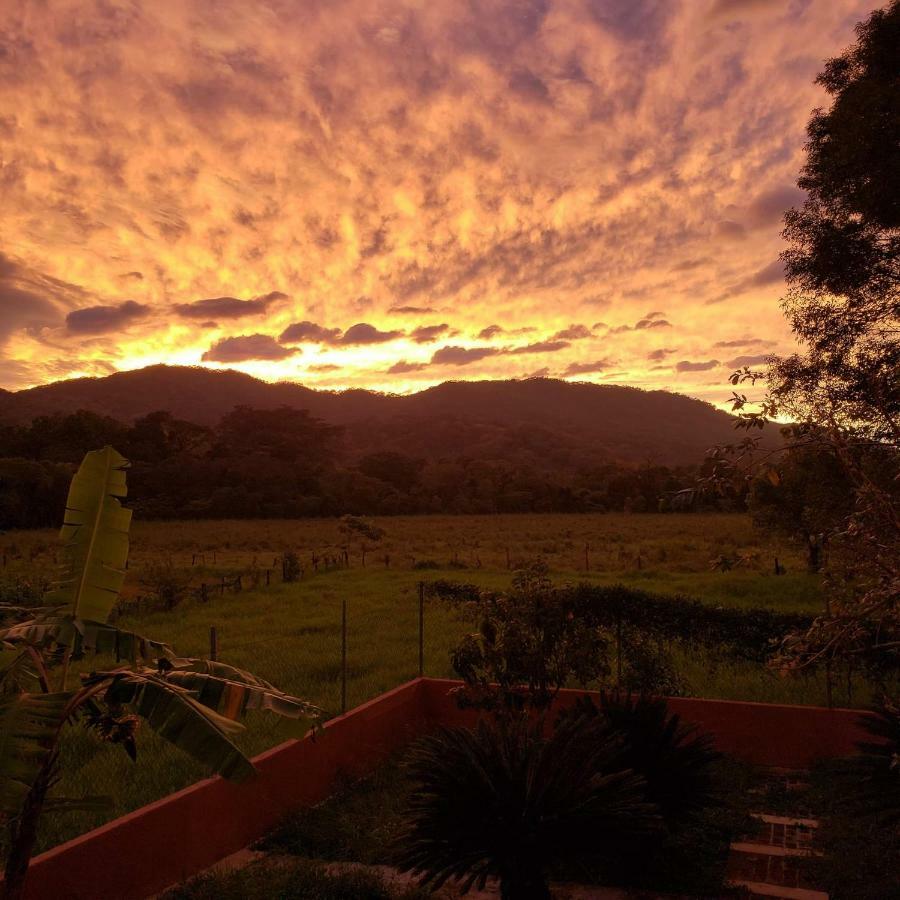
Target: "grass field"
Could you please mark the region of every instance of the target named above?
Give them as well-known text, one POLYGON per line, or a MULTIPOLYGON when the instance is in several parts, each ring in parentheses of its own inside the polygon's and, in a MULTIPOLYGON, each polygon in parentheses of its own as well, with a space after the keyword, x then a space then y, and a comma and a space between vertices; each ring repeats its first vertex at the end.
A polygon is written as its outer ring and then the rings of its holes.
MULTIPOLYGON (((539 556, 547 561, 556 581, 624 582, 660 593, 683 593, 713 604, 815 612, 821 607, 819 578, 807 575, 797 552, 754 531, 747 517, 726 515, 407 517, 374 520, 387 532, 377 548, 368 551, 364 569, 358 540, 349 543, 350 567, 328 567, 327 560, 341 555, 345 542, 335 521, 255 521, 135 523, 121 625, 170 643, 180 655, 208 655, 210 626, 217 628, 220 659, 259 674, 286 691, 310 699, 332 714, 340 710, 341 642, 341 600, 348 601, 348 703, 351 707, 416 675, 418 664, 418 581, 445 577, 499 588, 508 584, 514 568, 539 556), (244 591, 210 590, 208 603, 191 597, 169 612, 154 607, 141 580, 149 567, 164 561, 189 574, 193 584, 220 585, 222 576, 244 575, 244 591), (297 552, 306 571, 299 583, 281 583, 278 559, 288 549, 297 552), (725 573, 710 569, 711 559, 741 554, 751 562, 725 573), (775 555, 788 570, 782 577, 773 575, 775 555), (318 572, 313 570, 312 556, 319 558, 318 572)), ((59 789, 64 795, 106 794, 116 798, 107 812, 75 813, 47 821, 40 841, 44 848, 197 780, 207 773, 145 730, 135 766, 118 747, 104 745, 78 729, 64 748, 67 775, 59 789)), ((757 665, 733 664, 681 653, 675 656, 691 695, 795 703, 824 703, 824 684, 817 678, 785 680, 757 665)), ((51 577, 56 534, 49 532, 13 532, 0 538, 0 550, 5 556, 4 578, 51 577)), ((450 676, 449 651, 467 627, 442 606, 430 604, 426 613, 425 674, 450 676)), ((257 753, 283 739, 275 721, 259 715, 238 741, 248 753, 257 753)), ((112 664, 114 660, 84 660, 81 670, 112 664)))

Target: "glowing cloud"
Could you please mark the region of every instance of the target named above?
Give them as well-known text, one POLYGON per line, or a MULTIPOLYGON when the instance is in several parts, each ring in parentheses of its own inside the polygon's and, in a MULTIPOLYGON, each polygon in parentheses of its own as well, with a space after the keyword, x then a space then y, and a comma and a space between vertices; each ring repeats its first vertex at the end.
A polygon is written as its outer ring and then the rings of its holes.
POLYGON ((263 377, 300 379, 313 385, 408 390, 452 377, 523 377, 533 372, 535 352, 552 354, 553 370, 725 399, 729 386, 710 383, 714 344, 745 340, 735 351, 790 350, 790 335, 781 315, 780 214, 803 199, 795 186, 809 111, 824 100, 813 80, 824 59, 843 48, 872 4, 856 0, 788 4, 763 0, 487 0, 483 3, 344 0, 304 4, 218 0, 62 0, 10 5, 0 35, 0 385, 7 388, 161 362, 234 366, 263 377), (579 368, 615 357, 617 372, 579 368), (683 363, 661 365, 673 346, 683 363))

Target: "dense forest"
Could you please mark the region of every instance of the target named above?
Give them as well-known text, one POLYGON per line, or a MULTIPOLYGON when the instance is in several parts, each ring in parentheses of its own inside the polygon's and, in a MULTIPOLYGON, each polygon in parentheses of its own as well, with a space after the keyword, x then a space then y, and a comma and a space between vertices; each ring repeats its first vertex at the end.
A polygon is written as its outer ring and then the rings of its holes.
POLYGON ((212 426, 181 420, 162 410, 126 423, 88 411, 39 416, 27 425, 0 425, 0 528, 56 525, 63 509, 69 477, 85 452, 110 443, 131 460, 130 502, 143 518, 263 518, 367 514, 622 511, 656 511, 678 506, 677 492, 693 485, 697 467, 613 462, 588 442, 577 443, 537 426, 466 423, 455 419, 407 420, 370 426, 366 448, 361 433, 323 422, 306 411, 286 407, 266 410, 237 407, 212 426), (440 447, 454 446, 448 432, 467 428, 469 453, 440 453, 440 447))

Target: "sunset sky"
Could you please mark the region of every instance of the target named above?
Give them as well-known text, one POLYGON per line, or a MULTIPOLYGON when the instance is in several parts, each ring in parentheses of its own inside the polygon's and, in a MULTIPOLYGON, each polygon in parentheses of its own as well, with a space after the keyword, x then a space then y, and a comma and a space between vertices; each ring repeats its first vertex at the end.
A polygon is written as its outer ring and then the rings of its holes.
POLYGON ((853 25, 876 5, 848 0, 188 0, 11 0, 0 21, 0 386, 8 389, 162 362, 236 368, 267 379, 292 379, 317 387, 413 390, 445 380, 549 376, 674 390, 717 402, 726 399, 730 369, 793 346, 781 314, 780 217, 803 197, 795 187, 810 110, 826 98, 812 82, 824 60, 851 44, 853 25))

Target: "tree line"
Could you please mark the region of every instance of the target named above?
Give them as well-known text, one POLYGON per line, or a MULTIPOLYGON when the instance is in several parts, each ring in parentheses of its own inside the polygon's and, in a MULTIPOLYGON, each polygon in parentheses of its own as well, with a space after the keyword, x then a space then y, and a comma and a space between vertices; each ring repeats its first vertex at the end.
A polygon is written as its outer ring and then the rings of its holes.
MULTIPOLYGON (((0 425, 0 528, 51 526, 58 521, 71 473, 86 451, 107 445, 117 447, 131 462, 129 502, 143 518, 264 518, 441 513, 470 514, 546 512, 656 512, 684 506, 684 493, 693 487, 699 467, 619 463, 597 454, 594 459, 562 460, 549 455, 540 463, 525 441, 520 455, 513 450, 500 455, 463 454, 419 457, 376 445, 363 452, 346 440, 344 428, 326 423, 305 411, 286 407, 268 410, 237 407, 212 427, 181 420, 162 410, 128 423, 87 411, 37 417, 29 425, 0 425)), ((706 508, 741 508, 742 498, 727 497, 706 500, 706 508)))

